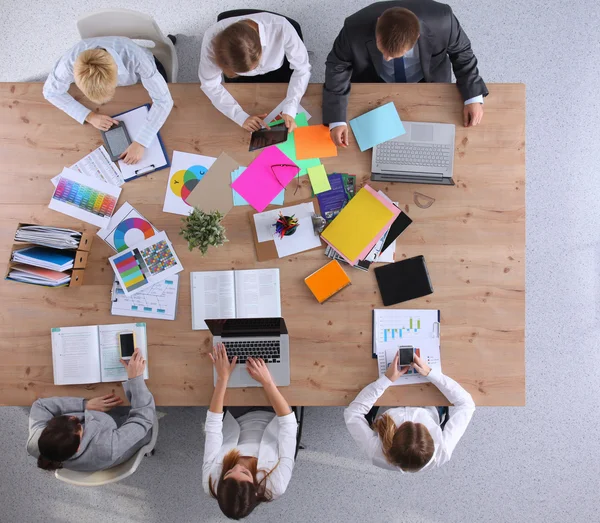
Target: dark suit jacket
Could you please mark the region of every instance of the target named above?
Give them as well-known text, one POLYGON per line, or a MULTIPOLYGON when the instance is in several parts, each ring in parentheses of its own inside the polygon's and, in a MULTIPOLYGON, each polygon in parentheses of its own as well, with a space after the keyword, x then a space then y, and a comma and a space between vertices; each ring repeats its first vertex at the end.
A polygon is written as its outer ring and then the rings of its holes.
POLYGON ((450 6, 430 0, 400 0, 374 3, 347 18, 326 60, 326 78, 323 95, 323 124, 346 121, 346 112, 351 82, 383 82, 379 73, 382 66, 383 57, 376 45, 375 27, 378 18, 386 9, 394 7, 404 7, 413 12, 420 20, 420 36, 417 43, 425 82, 451 82, 451 63, 457 81, 457 85, 464 100, 480 95, 487 96, 488 90, 478 71, 476 58, 471 48, 470 40, 462 29, 450 6))

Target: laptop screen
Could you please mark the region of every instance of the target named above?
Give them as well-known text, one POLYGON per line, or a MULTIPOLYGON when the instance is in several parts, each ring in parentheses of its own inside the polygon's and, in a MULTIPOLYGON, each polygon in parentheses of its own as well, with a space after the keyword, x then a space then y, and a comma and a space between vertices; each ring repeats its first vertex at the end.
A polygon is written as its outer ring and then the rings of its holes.
POLYGON ((234 337, 263 336, 276 336, 289 333, 288 332, 283 318, 239 318, 237 319, 206 319, 205 322, 213 335, 229 338, 234 337))

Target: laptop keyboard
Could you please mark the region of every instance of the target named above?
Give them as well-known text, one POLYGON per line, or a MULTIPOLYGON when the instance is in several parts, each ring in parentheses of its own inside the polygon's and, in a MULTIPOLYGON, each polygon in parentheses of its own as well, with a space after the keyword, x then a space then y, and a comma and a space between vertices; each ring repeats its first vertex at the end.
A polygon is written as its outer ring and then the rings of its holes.
POLYGON ((450 168, 452 156, 452 147, 448 145, 431 144, 427 145, 395 141, 388 141, 377 146, 376 151, 376 160, 377 164, 409 165, 424 167, 450 168))
POLYGON ((280 348, 280 339, 275 340, 239 341, 223 341, 230 361, 237 355, 237 364, 245 364, 248 357, 257 358, 262 358, 267 363, 281 363, 280 348))

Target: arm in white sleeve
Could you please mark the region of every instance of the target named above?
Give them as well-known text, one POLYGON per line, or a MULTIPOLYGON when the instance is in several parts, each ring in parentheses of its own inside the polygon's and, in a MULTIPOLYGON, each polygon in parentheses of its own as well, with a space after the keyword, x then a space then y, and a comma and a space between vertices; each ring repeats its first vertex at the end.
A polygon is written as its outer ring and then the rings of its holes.
POLYGON ((288 86, 287 95, 282 108, 283 113, 295 117, 297 113, 298 106, 307 88, 309 82, 311 70, 307 49, 294 28, 288 21, 284 19, 283 29, 284 33, 284 50, 293 72, 288 86))
POLYGON ((344 411, 344 417, 346 425, 351 435, 357 444, 366 454, 371 461, 375 453, 380 444, 378 434, 371 429, 365 417, 378 399, 392 383, 386 376, 379 377, 379 379, 365 387, 344 411))
POLYGON ((329 129, 330 131, 335 128, 343 125, 346 126, 347 126, 346 122, 333 122, 329 124, 329 129))
MULTIPOLYGON (((203 463, 203 467, 202 471, 203 477, 202 479, 205 492, 209 493, 208 485, 210 472, 222 446, 223 442, 223 413, 215 413, 207 411, 205 427, 205 439, 203 463)), ((213 481, 218 478, 212 478, 213 481)))
POLYGON ((141 82, 146 89, 153 102, 147 117, 146 123, 140 130, 134 140, 146 147, 148 147, 166 120, 170 113, 173 106, 173 101, 167 83, 159 72, 152 58, 145 55, 140 61, 138 74, 140 75, 141 82))
POLYGON ((241 107, 232 96, 225 88, 222 83, 222 70, 214 63, 210 57, 212 50, 211 42, 207 40, 213 37, 212 33, 205 35, 202 45, 199 68, 198 72, 202 90, 218 110, 241 126, 249 116, 241 107))
POLYGON ((464 105, 467 105, 475 103, 479 103, 483 104, 484 103, 484 99, 482 95, 477 95, 479 96, 476 96, 467 100, 465 100, 464 105))
POLYGON ((79 102, 74 99, 68 92, 70 86, 74 81, 73 75, 68 66, 62 57, 56 64, 54 69, 48 76, 43 88, 43 92, 44 98, 83 125, 87 116, 91 111, 79 102))
POLYGON ((429 381, 435 384, 444 395, 453 405, 449 410, 449 419, 442 432, 442 446, 440 457, 437 461, 438 467, 449 460, 456 446, 466 430, 475 410, 475 404, 471 396, 462 386, 452 379, 438 371, 432 369, 428 376, 429 381))
POLYGON ((296 437, 298 424, 294 413, 293 412, 284 416, 277 417, 279 426, 278 447, 279 462, 269 477, 272 487, 272 493, 274 498, 282 495, 286 490, 292 475, 296 445, 296 437))

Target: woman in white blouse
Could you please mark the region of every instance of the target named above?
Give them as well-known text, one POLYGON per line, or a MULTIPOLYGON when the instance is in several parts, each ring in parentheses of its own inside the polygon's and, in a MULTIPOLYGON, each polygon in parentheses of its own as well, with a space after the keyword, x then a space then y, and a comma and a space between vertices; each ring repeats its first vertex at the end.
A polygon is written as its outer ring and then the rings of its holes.
POLYGON ((263 120, 266 115, 251 115, 244 111, 222 84, 222 74, 230 78, 241 76, 256 76, 280 69, 286 57, 293 71, 282 110, 282 116, 289 131, 293 131, 296 125, 294 120, 300 101, 306 90, 309 81, 311 69, 306 48, 295 29, 285 17, 265 12, 223 19, 209 28, 203 38, 199 68, 199 77, 202 90, 218 110, 248 131, 255 131, 268 126, 263 120))
POLYGON ((207 416, 205 428, 206 435, 203 465, 203 486, 205 491, 217 499, 220 509, 228 518, 241 519, 251 513, 258 504, 276 499, 284 493, 291 478, 295 456, 297 423, 294 413, 274 383, 267 366, 262 359, 249 359, 245 364, 250 376, 261 384, 272 407, 267 410, 232 408, 223 417, 223 403, 229 377, 236 364, 237 356, 229 362, 224 344, 217 344, 210 355, 217 373, 217 381, 207 416))
POLYGON ((346 425, 354 440, 365 452, 374 465, 401 472, 416 472, 440 466, 450 460, 453 451, 466 429, 475 410, 475 405, 470 394, 456 382, 439 371, 431 369, 424 360, 415 355, 414 361, 411 365, 420 374, 427 377, 445 396, 455 406, 449 407, 449 416, 442 429, 439 411, 434 407, 405 407, 391 408, 376 419, 371 427, 365 417, 378 399, 392 383, 407 371, 410 367, 398 368, 398 354, 386 372, 386 374, 363 389, 356 398, 344 412, 346 425))

